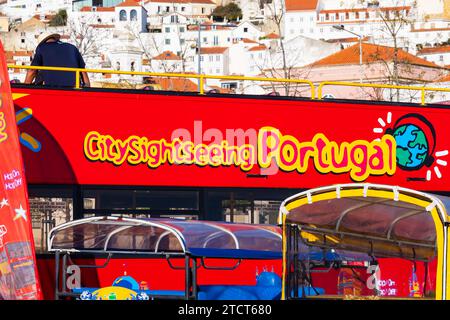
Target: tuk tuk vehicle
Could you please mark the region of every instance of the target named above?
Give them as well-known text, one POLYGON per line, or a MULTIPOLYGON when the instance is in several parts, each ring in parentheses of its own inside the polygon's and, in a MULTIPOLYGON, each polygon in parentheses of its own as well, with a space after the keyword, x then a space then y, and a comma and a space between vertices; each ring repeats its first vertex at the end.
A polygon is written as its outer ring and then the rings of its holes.
MULTIPOLYGON (((303 261, 302 250, 306 247, 322 248, 328 250, 344 250, 367 255, 374 272, 369 277, 375 285, 372 289, 373 294, 364 298, 387 299, 391 297, 377 294, 377 276, 375 272, 378 261, 385 258, 411 261, 414 271, 417 265, 422 264, 425 275, 422 283, 415 278, 409 283, 413 291, 411 298, 433 298, 439 300, 449 299, 448 262, 448 231, 449 219, 447 210, 450 206, 450 198, 443 196, 425 193, 396 186, 364 183, 360 184, 345 184, 322 187, 308 190, 288 198, 280 206, 279 219, 283 232, 282 300, 300 298, 298 288, 304 277, 314 271, 314 267, 303 261), (435 288, 426 288, 429 272, 433 267, 436 275, 435 288)), ((352 292, 346 296, 345 291, 338 296, 325 293, 321 298, 355 299, 360 294, 352 292)), ((394 266, 398 272, 402 272, 400 265, 394 266)), ((346 268, 352 270, 352 265, 346 268)))

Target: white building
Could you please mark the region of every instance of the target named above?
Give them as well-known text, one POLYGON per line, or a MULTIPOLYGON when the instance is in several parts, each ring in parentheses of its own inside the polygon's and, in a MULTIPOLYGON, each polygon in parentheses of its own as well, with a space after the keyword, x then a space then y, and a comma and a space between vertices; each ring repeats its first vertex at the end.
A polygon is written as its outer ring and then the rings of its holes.
MULTIPOLYGON (((109 53, 108 57, 111 65, 111 69, 122 71, 142 71, 143 55, 143 50, 134 44, 135 40, 134 36, 127 32, 120 32, 117 38, 117 44, 109 53)), ((113 79, 125 79, 128 81, 136 83, 141 83, 143 78, 139 76, 123 75, 118 76, 113 76, 113 79)))
POLYGON ((52 12, 56 13, 59 9, 64 9, 68 12, 71 12, 72 4, 72 0, 7 0, 6 3, 0 6, 0 11, 9 17, 13 21, 17 21, 19 22, 27 20, 36 15, 40 15, 45 14, 52 12))
POLYGON ((142 32, 147 32, 147 10, 137 2, 134 0, 127 0, 120 4, 115 7, 115 20, 116 28, 120 30, 121 29, 133 28, 135 32, 141 33, 142 32))
POLYGON ((209 19, 210 16, 216 5, 213 1, 209 0, 174 0, 170 1, 166 0, 146 0, 144 6, 148 13, 150 26, 152 26, 160 24, 160 20, 163 15, 174 12, 182 14, 188 18, 191 23, 203 22, 209 19))
POLYGON ((439 46, 441 47, 436 47, 424 48, 418 51, 417 56, 441 66, 450 66, 450 46, 439 46))
MULTIPOLYGON (((378 1, 378 5, 370 2, 353 1, 323 0, 307 0, 303 1, 289 0, 285 0, 286 10, 283 27, 283 32, 286 39, 290 39, 299 35, 317 39, 327 40, 353 37, 352 32, 363 37, 368 36, 372 37, 377 44, 388 45, 392 45, 393 41, 392 37, 388 31, 388 27, 393 27, 389 23, 389 17, 400 15, 412 21, 414 20, 416 13, 412 0, 406 0, 378 1), (335 25, 340 25, 350 32, 334 29, 335 25)), ((401 26, 397 36, 397 41, 402 48, 410 48, 409 35, 411 27, 407 22, 401 26)), ((397 24, 394 28, 398 28, 397 24)))

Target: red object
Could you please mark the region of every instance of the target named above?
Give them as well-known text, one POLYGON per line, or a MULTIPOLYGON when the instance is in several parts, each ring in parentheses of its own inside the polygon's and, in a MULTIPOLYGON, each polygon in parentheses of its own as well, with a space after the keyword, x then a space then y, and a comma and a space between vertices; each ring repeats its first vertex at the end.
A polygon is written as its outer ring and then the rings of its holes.
MULTIPOLYGON (((169 95, 157 93, 95 92, 15 88, 13 93, 18 94, 15 102, 17 112, 27 108, 32 110, 33 118, 19 125, 20 131, 33 137, 43 146, 38 151, 23 147, 28 183, 34 184, 152 186, 280 188, 308 188, 355 181, 395 185, 425 191, 450 191, 450 173, 448 165, 450 144, 447 132, 450 115, 447 107, 419 107, 382 104, 306 101, 264 97, 213 97, 169 95), (183 142, 192 141, 194 145, 220 145, 225 141, 238 147, 254 146, 253 151, 270 151, 265 143, 257 143, 258 134, 263 127, 278 129, 285 140, 282 144, 284 152, 282 164, 288 168, 291 155, 297 156, 292 163, 305 165, 304 170, 278 168, 271 172, 263 169, 261 159, 253 163, 192 163, 172 164, 166 159, 156 159, 162 143, 170 144, 181 135, 183 142), (394 146, 389 146, 393 139, 391 135, 384 135, 399 119, 408 114, 421 114, 434 127, 435 137, 426 136, 430 131, 427 125, 416 119, 428 142, 427 155, 427 164, 412 170, 405 170, 395 165, 394 146), (382 163, 370 156, 375 150, 375 140, 384 136, 391 139, 381 143, 384 149, 378 154, 386 157, 382 163), (296 144, 295 139, 300 144, 314 145, 314 155, 308 154, 310 147, 304 145, 300 152, 289 153, 296 144), (327 159, 330 150, 342 151, 349 156, 342 160, 340 155, 327 159), (258 179, 254 176, 263 175, 266 179, 258 179), (326 138, 325 142, 317 138, 326 138)), ((198 159, 207 150, 202 147, 195 152, 198 159)), ((221 151, 215 148, 211 153, 221 151)))
POLYGON ((0 91, 1 95, 0 106, 0 235, 0 296, 4 299, 41 299, 42 295, 37 271, 30 213, 29 210, 27 188, 16 122, 3 47, 0 42, 0 91))

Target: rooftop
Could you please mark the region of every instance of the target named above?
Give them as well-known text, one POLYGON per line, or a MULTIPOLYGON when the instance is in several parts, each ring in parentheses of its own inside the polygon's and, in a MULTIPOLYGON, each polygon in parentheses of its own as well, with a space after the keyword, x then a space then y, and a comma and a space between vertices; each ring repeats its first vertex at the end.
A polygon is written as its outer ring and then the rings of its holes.
MULTIPOLYGON (((316 67, 336 65, 342 65, 359 64, 360 58, 359 44, 354 45, 328 56, 313 63, 312 66, 316 67)), ((364 64, 382 61, 391 62, 394 58, 394 48, 390 47, 366 43, 362 43, 362 56, 364 64)), ((399 49, 398 52, 398 59, 400 63, 406 63, 423 66, 440 68, 440 66, 421 58, 408 53, 406 51, 399 49)))
POLYGON ((164 52, 154 57, 153 60, 182 60, 182 58, 170 51, 164 51, 164 52))
POLYGON ((253 47, 248 50, 249 51, 263 51, 267 49, 268 48, 264 45, 260 45, 253 47))
POLYGON ((450 46, 439 46, 441 47, 436 47, 424 48, 418 51, 418 55, 436 54, 439 53, 449 53, 450 51, 450 46))
POLYGON ((140 1, 138 0, 125 0, 125 1, 115 7, 141 7, 140 1))
POLYGON ((208 47, 204 48, 202 47, 200 51, 201 54, 222 54, 229 49, 227 48, 229 47, 208 47))
POLYGON ((315 11, 317 7, 318 3, 318 0, 285 0, 286 11, 315 11))
POLYGON ((266 35, 262 38, 267 39, 279 39, 280 37, 279 35, 274 33, 271 33, 266 35))

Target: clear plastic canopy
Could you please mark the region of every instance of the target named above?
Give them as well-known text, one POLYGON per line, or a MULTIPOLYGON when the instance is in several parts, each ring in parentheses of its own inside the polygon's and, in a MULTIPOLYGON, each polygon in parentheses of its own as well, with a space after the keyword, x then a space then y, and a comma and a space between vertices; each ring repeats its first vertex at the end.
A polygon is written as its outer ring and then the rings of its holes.
POLYGON ((104 217, 93 217, 74 221, 58 226, 51 231, 49 237, 49 250, 76 251, 97 251, 110 252, 115 251, 157 253, 189 253, 193 255, 210 257, 261 258, 270 258, 281 257, 282 240, 280 228, 274 226, 226 223, 227 222, 195 221, 189 221, 174 219, 155 219, 104 217))
POLYGON ((450 204, 450 198, 427 194, 403 188, 389 186, 368 184, 349 184, 321 188, 309 190, 289 198, 282 204, 280 212, 280 220, 285 219, 286 223, 299 225, 304 239, 314 245, 363 252, 381 256, 395 256, 409 258, 429 259, 435 255, 437 237, 436 232, 436 219, 440 220, 442 224, 447 220, 446 206, 450 204), (435 217, 431 214, 434 209, 435 217))

